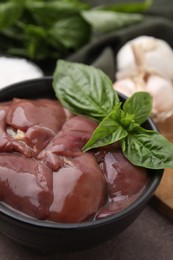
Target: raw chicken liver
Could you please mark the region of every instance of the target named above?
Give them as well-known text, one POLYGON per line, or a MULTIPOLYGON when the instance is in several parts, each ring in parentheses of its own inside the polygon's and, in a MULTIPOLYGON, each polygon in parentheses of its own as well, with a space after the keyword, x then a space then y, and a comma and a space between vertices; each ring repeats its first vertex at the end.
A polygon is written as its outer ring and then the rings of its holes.
POLYGON ((93 120, 80 115, 76 116, 65 110, 57 100, 41 99, 34 100, 18 99, 16 98, 12 101, 0 104, 0 201, 9 205, 15 209, 36 218, 67 223, 76 223, 88 220, 97 219, 114 214, 118 211, 126 207, 136 199, 148 183, 148 177, 145 169, 138 168, 130 164, 122 154, 118 146, 114 145, 90 152, 83 153, 82 149, 85 144, 90 138, 98 124, 93 120))

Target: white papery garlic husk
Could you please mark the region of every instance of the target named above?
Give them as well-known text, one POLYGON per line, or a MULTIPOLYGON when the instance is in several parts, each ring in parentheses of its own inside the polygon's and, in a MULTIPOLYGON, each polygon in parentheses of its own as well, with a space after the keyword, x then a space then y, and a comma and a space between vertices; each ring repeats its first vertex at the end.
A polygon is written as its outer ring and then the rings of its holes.
POLYGON ((122 93, 127 96, 130 96, 134 93, 138 91, 145 91, 150 93, 153 98, 153 103, 152 116, 156 123, 157 122, 163 121, 167 118, 173 115, 173 51, 169 45, 164 41, 153 37, 145 36, 140 36, 129 42, 124 45, 120 50, 117 55, 117 66, 116 81, 113 86, 116 90, 122 93))
POLYGON ((129 74, 133 74, 136 69, 138 70, 139 64, 143 66, 147 72, 157 74, 165 78, 173 80, 173 53, 172 49, 166 41, 149 36, 140 36, 126 43, 119 51, 117 55, 117 71, 125 71, 129 74))

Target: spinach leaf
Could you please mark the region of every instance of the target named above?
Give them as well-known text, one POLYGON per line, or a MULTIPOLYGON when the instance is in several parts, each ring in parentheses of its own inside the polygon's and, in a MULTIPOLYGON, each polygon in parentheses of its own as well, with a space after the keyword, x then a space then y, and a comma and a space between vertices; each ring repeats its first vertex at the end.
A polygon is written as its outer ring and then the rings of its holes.
POLYGON ((85 11, 81 11, 82 15, 86 21, 91 24, 92 27, 95 32, 108 33, 106 32, 114 31, 123 27, 128 26, 132 24, 141 22, 143 20, 143 16, 139 14, 134 14, 120 13, 111 11, 97 10, 91 9, 93 10, 85 11))
POLYGON ((74 113, 86 115, 100 121, 110 113, 113 108, 119 101, 118 96, 113 89, 111 80, 100 70, 95 68, 91 66, 59 60, 53 77, 53 85, 56 95, 63 105, 63 106, 67 108, 74 113))
POLYGON ((145 168, 156 169, 173 168, 173 146, 168 140, 158 133, 154 131, 150 130, 146 130, 140 127, 135 131, 133 132, 128 134, 122 141, 121 139, 122 150, 124 154, 130 162, 134 164, 135 165, 145 167, 145 168))
POLYGON ((140 124, 144 123, 147 120, 151 113, 152 107, 152 98, 149 93, 145 92, 138 92, 133 95, 125 101, 123 107, 123 111, 130 114, 133 114, 135 118, 135 121, 140 124))

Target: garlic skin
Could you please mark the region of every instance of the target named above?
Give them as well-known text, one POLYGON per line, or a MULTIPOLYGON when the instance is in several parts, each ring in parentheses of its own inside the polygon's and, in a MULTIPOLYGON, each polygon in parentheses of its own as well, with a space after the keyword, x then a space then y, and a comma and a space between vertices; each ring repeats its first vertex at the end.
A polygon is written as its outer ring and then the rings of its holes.
POLYGON ((136 92, 141 91, 145 91, 151 94, 153 98, 152 116, 155 122, 161 122, 173 115, 173 51, 169 45, 164 41, 153 37, 145 36, 140 36, 126 43, 119 51, 117 55, 117 70, 116 77, 117 81, 113 84, 113 88, 127 96, 130 96, 136 92))
POLYGON ((117 91, 123 94, 128 97, 132 95, 136 92, 136 87, 137 87, 134 81, 129 77, 130 78, 121 79, 117 81, 113 84, 113 88, 117 91))
POLYGON ((136 74, 138 70, 139 62, 136 61, 140 59, 140 65, 144 68, 146 72, 159 75, 165 78, 173 80, 173 52, 171 48, 168 43, 163 40, 159 39, 149 36, 140 36, 126 43, 119 51, 117 55, 117 70, 121 72, 122 71, 126 72, 126 76, 130 76, 136 74), (134 48, 138 51, 137 56, 136 60, 135 54, 133 48, 134 48))
POLYGON ((138 84, 135 80, 134 78, 130 78, 122 79, 117 81, 113 84, 113 88, 117 91, 121 92, 122 93, 128 97, 132 95, 136 92, 141 91, 147 92, 153 97, 152 118, 153 118, 155 122, 160 122, 171 116, 173 113, 173 84, 171 80, 168 80, 156 75, 151 75, 145 83, 143 80, 143 84, 138 84))
POLYGON ((171 80, 168 80, 158 76, 152 75, 154 76, 150 76, 147 82, 146 87, 146 91, 150 93, 153 98, 152 116, 155 122, 163 121, 167 118, 171 116, 173 113, 173 84, 171 80))

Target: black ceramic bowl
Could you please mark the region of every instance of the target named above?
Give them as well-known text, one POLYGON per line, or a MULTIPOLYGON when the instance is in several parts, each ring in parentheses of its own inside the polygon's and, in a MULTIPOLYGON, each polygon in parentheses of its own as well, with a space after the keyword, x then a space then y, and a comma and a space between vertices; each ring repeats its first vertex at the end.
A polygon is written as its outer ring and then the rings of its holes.
MULTIPOLYGON (((0 204, 0 231, 16 241, 22 244, 35 249, 46 251, 66 251, 79 250, 93 246, 110 239, 128 227, 137 217, 143 208, 151 198, 161 179, 162 175, 162 171, 155 171, 151 170, 150 179, 148 185, 138 199, 126 209, 112 216, 99 220, 91 222, 86 222, 78 224, 68 224, 56 223, 30 218, 23 214, 18 213, 3 204, 0 204)), ((25 98, 36 98, 40 97, 55 98, 52 86, 52 78, 43 78, 36 80, 32 80, 12 85, 0 90, 0 102, 9 100, 14 97, 25 98)), ((148 120, 145 125, 146 128, 151 129, 155 129, 155 127, 151 120, 148 120)), ((120 96, 121 100, 125 98, 120 96)))

